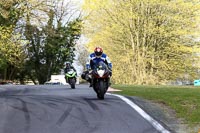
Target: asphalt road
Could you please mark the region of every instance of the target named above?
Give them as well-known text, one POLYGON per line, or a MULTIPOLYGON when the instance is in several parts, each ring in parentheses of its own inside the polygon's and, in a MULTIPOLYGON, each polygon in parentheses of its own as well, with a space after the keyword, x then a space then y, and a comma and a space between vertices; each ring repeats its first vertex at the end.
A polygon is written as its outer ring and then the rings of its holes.
POLYGON ((0 88, 0 133, 158 133, 159 131, 153 127, 151 123, 146 120, 137 112, 122 100, 115 96, 110 95, 106 95, 104 100, 98 100, 95 93, 92 88, 89 88, 88 85, 77 85, 75 90, 70 89, 69 86, 44 85, 32 86, 22 86, 2 85, 0 88))

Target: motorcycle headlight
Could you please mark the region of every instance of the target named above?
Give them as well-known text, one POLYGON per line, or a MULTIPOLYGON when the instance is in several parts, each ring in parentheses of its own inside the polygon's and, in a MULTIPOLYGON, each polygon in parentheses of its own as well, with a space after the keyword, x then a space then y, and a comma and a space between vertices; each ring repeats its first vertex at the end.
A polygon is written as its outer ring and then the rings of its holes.
POLYGON ((105 70, 98 70, 97 72, 100 77, 102 77, 104 74, 105 70))

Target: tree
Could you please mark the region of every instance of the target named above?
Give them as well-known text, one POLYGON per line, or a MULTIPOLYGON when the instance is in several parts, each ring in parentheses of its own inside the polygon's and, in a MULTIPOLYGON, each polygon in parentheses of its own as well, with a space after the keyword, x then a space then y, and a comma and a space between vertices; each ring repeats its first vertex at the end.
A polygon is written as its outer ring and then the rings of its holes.
POLYGON ((129 83, 142 84, 155 84, 175 79, 189 73, 192 79, 193 78, 198 75, 195 73, 199 66, 193 66, 191 58, 192 48, 195 44, 195 35, 198 31, 198 22, 197 16, 199 12, 199 6, 196 1, 185 1, 181 0, 175 1, 169 1, 165 0, 161 1, 149 0, 119 0, 105 1, 103 2, 86 0, 86 3, 84 9, 90 13, 86 18, 85 24, 87 36, 92 39, 88 46, 102 45, 106 52, 110 54, 110 57, 113 62, 113 79, 115 83, 124 83, 131 84, 129 83))
POLYGON ((80 35, 81 28, 81 24, 80 13, 77 8, 73 7, 71 1, 59 0, 54 1, 40 0, 8 0, 6 1, 0 1, 0 24, 1 28, 0 37, 1 38, 0 43, 0 53, 1 58, 0 63, 0 67, 1 75, 6 79, 10 79, 11 76, 13 80, 19 78, 22 84, 26 78, 33 80, 34 82, 39 81, 41 84, 48 80, 52 73, 58 73, 63 66, 64 61, 67 59, 73 61, 74 51, 74 46, 76 42, 80 35))
POLYGON ((67 16, 66 15, 70 14, 67 9, 64 9, 65 6, 64 1, 54 1, 54 3, 50 3, 48 4, 52 4, 49 8, 47 15, 48 15, 48 21, 46 25, 39 28, 36 26, 31 25, 30 19, 29 18, 27 19, 26 30, 26 37, 31 43, 27 46, 28 56, 28 60, 26 64, 27 68, 27 69, 32 70, 28 72, 29 77, 33 80, 35 77, 39 82, 41 84, 50 79, 51 74, 56 74, 60 73, 60 69, 62 69, 65 61, 69 61, 73 62, 74 52, 75 49, 73 47, 75 46, 76 42, 79 38, 81 30, 81 20, 78 18, 72 20, 69 18, 66 23, 64 20, 67 16))
POLYGON ((84 43, 86 43, 83 41, 86 41, 84 37, 82 35, 81 39, 83 40, 81 40, 76 44, 75 49, 76 47, 77 60, 76 60, 79 66, 83 67, 82 71, 83 70, 86 70, 86 64, 89 54, 88 50, 87 49, 87 48, 84 43))
POLYGON ((22 40, 21 37, 22 35, 19 33, 15 31, 15 28, 19 19, 21 14, 21 10, 17 7, 19 6, 21 1, 19 0, 10 0, 6 1, 0 1, 0 53, 1 61, 0 66, 1 78, 5 80, 9 79, 9 80, 13 79, 16 73, 17 69, 21 68, 23 65, 24 60, 24 56, 23 45, 26 44, 26 41, 22 40))

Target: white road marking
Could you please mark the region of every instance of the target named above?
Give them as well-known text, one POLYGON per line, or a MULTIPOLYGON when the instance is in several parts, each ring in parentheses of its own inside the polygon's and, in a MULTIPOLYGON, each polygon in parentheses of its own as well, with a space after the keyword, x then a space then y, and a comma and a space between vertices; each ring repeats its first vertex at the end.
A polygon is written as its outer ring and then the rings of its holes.
POLYGON ((107 93, 106 94, 118 97, 122 99, 124 101, 129 105, 136 111, 145 119, 150 123, 152 124, 152 126, 162 133, 169 133, 171 132, 166 129, 154 119, 150 116, 138 106, 130 100, 127 98, 123 96, 115 94, 107 93))

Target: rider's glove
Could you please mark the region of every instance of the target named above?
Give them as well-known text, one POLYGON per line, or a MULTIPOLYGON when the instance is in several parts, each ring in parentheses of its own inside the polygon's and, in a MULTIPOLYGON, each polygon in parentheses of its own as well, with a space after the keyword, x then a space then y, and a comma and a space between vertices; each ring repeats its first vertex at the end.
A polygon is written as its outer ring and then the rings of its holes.
POLYGON ((112 75, 112 70, 113 69, 109 68, 110 74, 111 77, 112 75))

